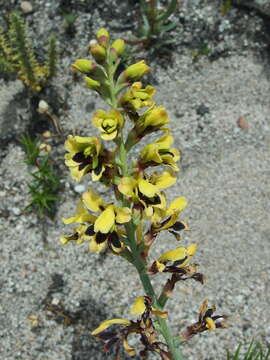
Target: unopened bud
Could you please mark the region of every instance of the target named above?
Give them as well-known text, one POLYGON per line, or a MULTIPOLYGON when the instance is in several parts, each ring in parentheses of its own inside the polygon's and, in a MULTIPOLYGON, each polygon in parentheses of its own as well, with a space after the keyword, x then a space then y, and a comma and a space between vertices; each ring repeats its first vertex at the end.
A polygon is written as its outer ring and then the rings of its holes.
POLYGON ((43 100, 40 100, 38 106, 38 112, 42 114, 46 113, 49 109, 49 106, 47 102, 43 100))
POLYGON ((51 138, 52 135, 50 131, 48 130, 44 132, 43 132, 42 136, 44 139, 48 139, 51 138))
POLYGON ((92 55, 97 62, 103 62, 105 60, 106 56, 106 52, 105 48, 100 45, 96 44, 98 45, 93 45, 90 47, 90 51, 92 55))
POLYGON ((97 33, 97 38, 98 42, 101 46, 106 47, 109 42, 110 35, 109 34, 107 30, 103 28, 101 28, 97 33))
POLYGON ((125 49, 125 44, 124 40, 120 39, 118 39, 114 41, 110 49, 110 59, 113 61, 115 61, 124 53, 125 49))
POLYGON ((92 73, 96 66, 96 65, 93 61, 85 59, 77 59, 74 64, 70 65, 72 66, 72 69, 80 71, 81 73, 88 74, 92 73))
POLYGON ((114 50, 117 54, 118 56, 122 55, 125 50, 125 44, 124 40, 120 39, 118 39, 114 41, 111 47, 111 50, 114 50))
POLYGON ((120 76, 120 83, 122 83, 126 81, 135 81, 139 79, 145 74, 150 71, 150 67, 146 64, 144 60, 143 60, 129 66, 120 76))
POLYGON ((94 90, 98 90, 100 86, 100 82, 93 79, 89 77, 85 77, 84 80, 86 84, 87 88, 94 90))

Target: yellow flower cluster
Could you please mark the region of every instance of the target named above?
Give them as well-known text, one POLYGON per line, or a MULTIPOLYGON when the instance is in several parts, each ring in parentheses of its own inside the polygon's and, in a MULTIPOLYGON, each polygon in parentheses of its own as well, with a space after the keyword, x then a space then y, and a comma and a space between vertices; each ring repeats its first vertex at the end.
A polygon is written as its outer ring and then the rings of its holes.
MULTIPOLYGON (((151 69, 142 60, 128 67, 117 77, 116 72, 125 49, 124 40, 118 39, 111 43, 109 33, 101 28, 97 34, 97 44, 91 46, 90 51, 96 62, 86 59, 77 59, 71 68, 85 75, 87 87, 97 92, 109 106, 109 110, 100 109, 94 112, 91 123, 99 130, 100 137, 69 136, 65 144, 66 151, 65 162, 69 168, 72 178, 79 181, 89 173, 93 182, 99 181, 110 187, 114 193, 116 201, 106 202, 95 192, 91 189, 82 194, 74 217, 63 219, 65 224, 78 223, 71 235, 61 237, 63 245, 74 240, 78 245, 88 240, 90 251, 99 253, 107 247, 113 254, 122 256, 136 267, 147 295, 138 298, 132 308, 132 313, 142 317, 136 322, 125 319, 114 319, 103 322, 92 334, 104 340, 107 351, 120 340, 113 337, 109 342, 110 334, 104 333, 108 327, 114 324, 120 324, 127 328, 122 333, 124 347, 128 354, 135 355, 135 351, 127 342, 128 333, 141 334, 145 347, 143 355, 150 351, 157 352, 164 359, 169 359, 169 353, 162 349, 156 339, 154 323, 150 317, 155 315, 158 319, 167 317, 167 312, 162 311, 177 282, 191 278, 202 283, 204 279, 203 275, 197 272, 197 265, 189 263, 197 250, 196 243, 186 246, 176 246, 160 255, 149 265, 149 250, 161 232, 171 233, 178 241, 182 230, 189 230, 187 223, 178 218, 188 203, 185 197, 178 197, 168 205, 164 190, 176 183, 176 174, 179 170, 177 163, 180 158, 180 151, 173 147, 174 140, 168 125, 169 117, 165 108, 156 104, 153 99, 156 89, 148 84, 145 88, 139 80, 151 69), (162 136, 141 148, 137 161, 130 161, 129 150, 148 134, 162 132, 162 136), (157 273, 170 274, 172 278, 168 278, 158 301, 153 289, 149 276, 157 273), (159 166, 166 168, 151 173, 149 168, 159 166), (126 137, 125 125, 129 120, 131 128, 126 137), (110 151, 104 146, 110 142, 110 151)), ((215 317, 203 315, 200 319, 198 332, 214 328, 215 317)), ((190 328, 190 333, 195 334, 197 324, 190 328)), ((170 347, 172 353, 178 352, 170 347)), ((160 322, 160 326, 164 328, 164 323, 160 322)))

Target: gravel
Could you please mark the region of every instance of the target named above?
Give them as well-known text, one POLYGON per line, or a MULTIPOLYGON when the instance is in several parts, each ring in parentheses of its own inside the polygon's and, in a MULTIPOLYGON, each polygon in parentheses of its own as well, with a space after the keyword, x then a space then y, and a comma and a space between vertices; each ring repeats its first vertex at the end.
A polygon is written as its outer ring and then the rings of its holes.
MULTIPOLYGON (((208 278, 204 286, 192 281, 177 285, 168 307, 171 326, 175 334, 196 320, 199 306, 206 297, 211 304, 216 304, 219 313, 229 314, 229 329, 203 334, 183 345, 184 359, 205 360, 225 360, 227 348, 234 351, 240 342, 249 342, 253 337, 267 346, 270 337, 269 290, 270 224, 269 220, 270 200, 269 182, 270 168, 269 157, 270 125, 268 35, 264 20, 254 13, 232 7, 225 17, 220 14, 218 2, 184 1, 174 17, 179 26, 171 33, 177 42, 170 56, 165 54, 149 59, 153 71, 148 80, 157 87, 156 103, 167 107, 176 144, 182 153, 181 168, 178 183, 168 190, 168 197, 187 196, 190 204, 181 217, 190 224, 192 231, 184 234, 182 244, 197 242, 199 247, 194 260, 208 278), (208 55, 203 55, 202 44, 209 49, 208 55), (239 117, 247 126, 240 126, 239 117)), ((89 186, 86 178, 79 184, 72 180, 63 164, 64 145, 59 141, 53 144, 53 154, 60 167, 63 187, 55 220, 41 218, 25 211, 29 198, 27 184, 30 180, 29 170, 23 162, 24 155, 16 139, 28 126, 27 122, 31 114, 19 81, 7 81, 1 78, 0 119, 1 133, 12 134, 8 141, 1 143, 0 226, 2 241, 0 252, 0 286, 1 290, 0 311, 0 353, 3 360, 64 360, 114 359, 102 353, 102 347, 88 333, 103 320, 113 317, 127 317, 134 297, 143 295, 137 274, 128 264, 106 253, 99 255, 89 253, 85 245, 61 245, 58 238, 69 231, 60 219, 73 215, 79 195, 89 186)), ((89 125, 93 111, 104 106, 101 100, 73 78, 69 69, 72 61, 77 57, 86 56, 88 44, 100 26, 108 26, 116 36, 129 36, 119 25, 131 23, 137 11, 132 2, 110 1, 61 1, 70 4, 68 10, 78 15, 74 37, 68 37, 63 26, 62 9, 57 2, 46 0, 31 1, 33 13, 27 15, 31 33, 36 34, 34 44, 42 46, 52 31, 58 34, 60 50, 60 67, 52 86, 61 99, 50 96, 49 90, 42 96, 57 113, 65 133, 93 136, 96 131, 89 125)), ((151 257, 176 246, 175 240, 169 236, 156 241, 151 257)), ((17 1, 11 0, 8 5, 0 1, 4 12, 20 8, 17 1)), ((112 196, 104 186, 95 183, 94 188, 107 200, 112 196)), ((159 286, 166 280, 159 274, 153 282, 159 286)), ((138 59, 149 55, 144 51, 139 51, 138 59)), ((153 137, 148 137, 143 142, 149 142, 153 137)), ((135 154, 142 145, 138 145, 135 154)))

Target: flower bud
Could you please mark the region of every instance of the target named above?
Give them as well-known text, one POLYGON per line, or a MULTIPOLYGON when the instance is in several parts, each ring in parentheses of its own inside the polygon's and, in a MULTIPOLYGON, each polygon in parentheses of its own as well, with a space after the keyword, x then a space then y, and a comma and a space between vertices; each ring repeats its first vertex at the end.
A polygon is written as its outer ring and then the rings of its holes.
POLYGON ((93 61, 85 59, 77 59, 73 65, 72 63, 72 69, 80 71, 81 73, 88 74, 92 73, 96 66, 96 65, 93 61))
POLYGON ((125 50, 125 44, 124 40, 120 39, 118 39, 114 41, 110 49, 110 59, 111 61, 115 61, 122 55, 125 50))
POLYGON ((40 100, 38 106, 38 112, 42 114, 46 113, 49 109, 49 106, 47 102, 43 100, 40 100))
POLYGON ((125 44, 124 40, 120 39, 118 39, 114 41, 112 45, 110 50, 116 53, 118 57, 122 55, 125 50, 125 44))
POLYGON ((150 67, 146 64, 144 60, 142 60, 128 67, 120 76, 120 83, 122 83, 126 81, 135 81, 139 79, 145 74, 150 71, 150 67))
POLYGON ((43 132, 42 136, 44 139, 48 139, 52 137, 52 135, 50 131, 49 130, 45 130, 47 131, 43 132))
POLYGON ((85 77, 84 80, 86 84, 87 88, 94 90, 98 90, 100 86, 100 82, 93 79, 89 77, 85 77))
POLYGON ((97 38, 98 42, 101 46, 106 47, 109 41, 110 36, 107 30, 103 28, 101 28, 97 33, 97 38))
POLYGON ((43 152, 49 153, 51 150, 51 146, 49 144, 45 143, 41 143, 39 147, 40 152, 41 151, 45 151, 43 152))
POLYGON ((103 62, 105 60, 106 56, 106 52, 105 48, 100 45, 96 44, 98 45, 93 45, 90 47, 90 51, 92 55, 97 62, 103 62))

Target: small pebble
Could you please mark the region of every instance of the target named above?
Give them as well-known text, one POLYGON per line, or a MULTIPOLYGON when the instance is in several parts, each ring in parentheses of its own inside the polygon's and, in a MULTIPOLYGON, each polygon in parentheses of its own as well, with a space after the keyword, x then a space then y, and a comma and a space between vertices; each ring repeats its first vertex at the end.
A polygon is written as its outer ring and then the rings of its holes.
POLYGON ((249 125, 247 121, 244 116, 240 116, 237 121, 237 125, 240 126, 238 127, 244 130, 249 128, 249 125))
POLYGON ((17 216, 20 215, 21 211, 19 208, 15 207, 13 208, 12 209, 13 214, 17 216))
POLYGON ((82 193, 86 191, 86 189, 84 185, 80 184, 74 186, 74 191, 78 193, 82 193))
POLYGON ((22 1, 20 7, 21 5, 21 9, 23 13, 28 14, 32 12, 33 11, 33 7, 31 3, 28 1, 22 1))
POLYGON ((51 304, 57 306, 60 302, 60 300, 58 298, 54 297, 51 302, 51 304))

